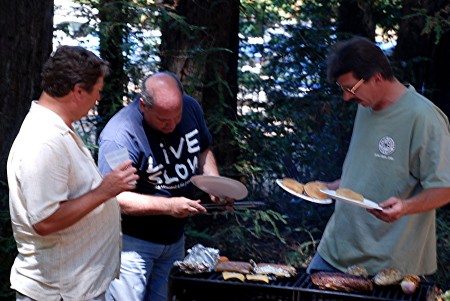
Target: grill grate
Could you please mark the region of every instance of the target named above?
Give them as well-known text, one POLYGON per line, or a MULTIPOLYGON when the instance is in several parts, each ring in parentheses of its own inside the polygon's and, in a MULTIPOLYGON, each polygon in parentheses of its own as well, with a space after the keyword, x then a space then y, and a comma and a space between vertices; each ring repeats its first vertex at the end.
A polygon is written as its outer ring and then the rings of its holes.
POLYGON ((171 273, 169 280, 169 301, 231 301, 298 301, 302 300, 325 301, 348 301, 352 300, 383 301, 426 301, 428 295, 434 289, 434 285, 430 283, 422 283, 413 295, 407 295, 403 293, 399 285, 395 286, 383 287, 374 286, 374 291, 367 293, 352 293, 332 291, 318 289, 311 281, 310 275, 303 272, 298 274, 298 276, 284 279, 279 279, 272 281, 268 284, 248 281, 242 282, 238 280, 223 280, 221 273, 214 272, 192 275, 188 275, 174 268, 171 273))

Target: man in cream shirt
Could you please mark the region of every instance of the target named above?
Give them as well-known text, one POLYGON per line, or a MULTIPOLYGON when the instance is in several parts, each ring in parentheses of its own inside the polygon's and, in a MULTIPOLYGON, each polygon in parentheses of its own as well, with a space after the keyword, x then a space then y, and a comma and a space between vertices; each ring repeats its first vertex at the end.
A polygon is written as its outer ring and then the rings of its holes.
POLYGON ((118 276, 121 249, 120 212, 115 196, 121 192, 135 188, 130 182, 138 179, 135 169, 131 167, 131 161, 127 161, 102 178, 89 151, 72 127, 72 123, 86 115, 100 97, 104 77, 108 71, 107 64, 92 53, 80 47, 62 46, 47 60, 42 73, 42 86, 44 91, 38 101, 33 102, 11 149, 8 160, 7 169, 10 194, 10 208, 11 220, 18 253, 11 271, 11 288, 15 290, 17 300, 41 300, 45 301, 74 300, 104 300, 104 293, 112 279, 118 276))

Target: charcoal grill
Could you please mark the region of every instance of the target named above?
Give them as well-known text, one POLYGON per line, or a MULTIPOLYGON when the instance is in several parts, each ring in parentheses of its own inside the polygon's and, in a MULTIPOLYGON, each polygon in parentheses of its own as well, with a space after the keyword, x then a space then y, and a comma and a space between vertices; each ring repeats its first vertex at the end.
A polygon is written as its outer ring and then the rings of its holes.
POLYGON ((215 272, 190 275, 180 271, 177 267, 173 267, 169 279, 169 301, 286 301, 298 301, 302 300, 323 301, 347 301, 351 300, 386 301, 398 301, 402 300, 415 301, 427 301, 427 296, 431 295, 436 288, 434 284, 426 282, 422 282, 414 294, 410 295, 404 294, 399 285, 384 287, 379 287, 375 286, 373 291, 366 293, 352 293, 322 290, 315 286, 311 281, 310 275, 303 270, 298 269, 299 273, 296 277, 275 280, 268 283, 264 283, 235 280, 223 280, 221 273, 215 272))

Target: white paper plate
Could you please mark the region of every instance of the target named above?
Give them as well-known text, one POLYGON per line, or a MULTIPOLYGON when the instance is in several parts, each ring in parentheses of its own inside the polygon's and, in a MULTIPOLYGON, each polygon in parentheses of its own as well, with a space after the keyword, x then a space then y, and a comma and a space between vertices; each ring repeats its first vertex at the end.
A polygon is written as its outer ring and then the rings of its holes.
POLYGON ((337 195, 335 190, 319 190, 334 199, 337 200, 341 201, 364 208, 370 209, 374 209, 383 210, 378 204, 372 201, 365 198, 364 199, 363 201, 360 201, 344 197, 345 196, 337 195))
POLYGON ((224 177, 218 176, 212 176, 198 175, 191 178, 192 183, 200 189, 204 191, 209 194, 214 195, 220 198, 224 198, 228 197, 237 200, 241 200, 248 196, 248 191, 246 187, 240 182, 236 180, 224 177))
POLYGON ((290 189, 284 185, 283 186, 282 181, 281 179, 277 179, 276 182, 278 185, 286 191, 302 199, 312 202, 320 204, 331 204, 332 202, 333 201, 329 198, 323 200, 310 197, 304 194, 300 194, 290 189))

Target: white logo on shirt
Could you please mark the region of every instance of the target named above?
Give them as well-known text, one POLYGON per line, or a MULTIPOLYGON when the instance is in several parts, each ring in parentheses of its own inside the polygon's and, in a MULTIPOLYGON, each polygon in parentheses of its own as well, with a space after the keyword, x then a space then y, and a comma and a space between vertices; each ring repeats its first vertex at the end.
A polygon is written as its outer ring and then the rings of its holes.
POLYGON ((146 171, 149 175, 149 180, 154 181, 156 181, 157 184, 162 184, 162 181, 160 177, 159 177, 162 173, 162 171, 161 170, 165 167, 161 164, 154 166, 154 164, 152 156, 149 156, 148 159, 148 167, 146 171))
POLYGON ((379 150, 382 154, 387 156, 392 154, 395 150, 395 144, 394 140, 390 137, 388 136, 384 136, 386 137, 381 138, 379 142, 379 150))
POLYGON ((190 183, 190 177, 195 174, 198 168, 198 154, 200 151, 200 143, 198 135, 199 131, 195 129, 180 138, 178 144, 170 145, 166 146, 163 142, 159 145, 163 154, 163 158, 165 165, 161 163, 158 164, 155 159, 151 156, 148 157, 148 167, 146 171, 148 174, 148 180, 151 184, 156 185, 158 189, 179 189, 190 183))

